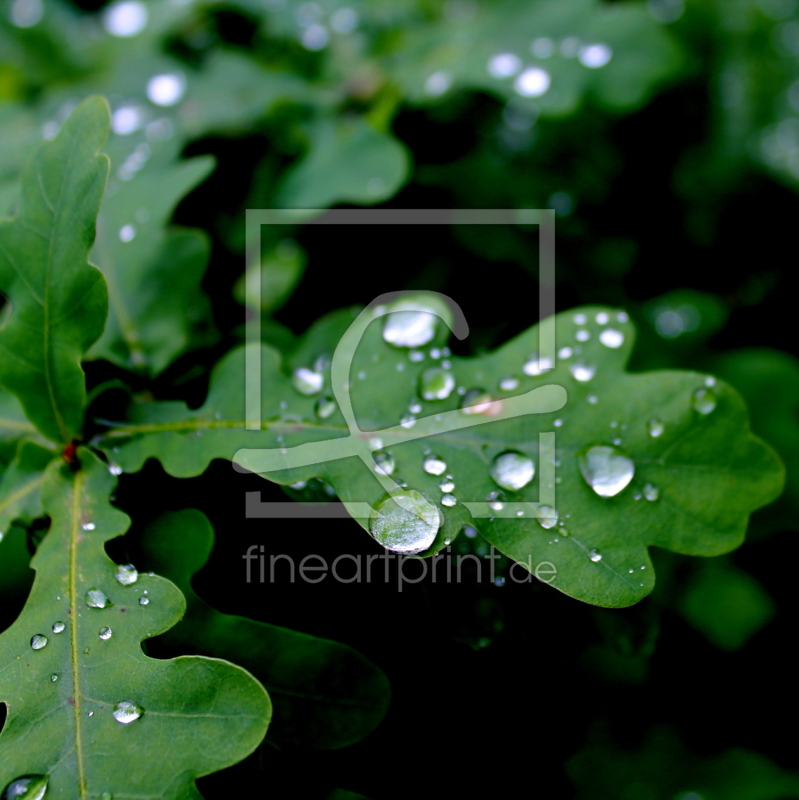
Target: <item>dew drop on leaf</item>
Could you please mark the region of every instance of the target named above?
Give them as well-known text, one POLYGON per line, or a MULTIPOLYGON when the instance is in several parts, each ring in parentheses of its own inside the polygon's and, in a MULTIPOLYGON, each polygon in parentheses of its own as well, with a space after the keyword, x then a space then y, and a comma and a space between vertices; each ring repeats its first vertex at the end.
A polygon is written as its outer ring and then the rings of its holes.
POLYGON ((454 481, 450 478, 446 478, 439 484, 439 488, 442 492, 446 493, 450 493, 455 490, 455 485, 454 481))
POLYGON ((460 406, 462 413, 469 415, 474 414, 486 414, 491 412, 495 402, 491 395, 481 389, 472 389, 463 396, 460 406))
POLYGON ((121 724, 129 724, 141 718, 144 712, 141 707, 130 701, 120 701, 115 707, 113 713, 114 718, 121 724))
POLYGON ((594 376, 596 371, 596 367, 582 360, 580 360, 572 364, 571 364, 569 368, 572 375, 578 382, 586 382, 591 380, 594 376))
POLYGON ((455 379, 451 372, 440 367, 434 367, 424 371, 420 378, 420 393, 423 399, 429 401, 446 399, 450 396, 455 387, 456 383, 455 379))
POLYGON ((328 419, 335 412, 337 405, 334 399, 328 396, 323 396, 318 398, 315 405, 315 412, 318 419, 328 419))
POLYGON ((1 796, 1 800, 42 800, 47 790, 48 782, 47 776, 37 775, 29 775, 17 778, 7 785, 1 796))
POLYGON ((105 594, 100 589, 92 588, 86 592, 85 601, 89 607, 103 609, 113 605, 105 594))
POLYGON ((388 476, 392 475, 396 467, 394 456, 387 452, 378 452, 372 455, 375 462, 374 472, 388 476))
POLYGON ((643 496, 649 501, 653 502, 659 499, 660 493, 660 489, 651 483, 647 483, 643 489, 643 496))
MULTIPOLYGON (((530 358, 523 366, 523 370, 527 375, 534 376, 540 375, 543 372, 552 369, 554 365, 550 358, 540 358, 536 355, 530 358)), ((569 354, 571 354, 571 350, 569 348, 569 354)))
POLYGON ((617 330, 612 328, 607 328, 602 331, 599 337, 600 342, 605 346, 612 349, 618 349, 624 342, 624 334, 617 330))
POLYGON ((48 643, 48 639, 45 635, 41 634, 35 634, 30 641, 30 645, 33 650, 40 650, 44 648, 48 643))
POLYGON ((604 325, 608 323, 609 319, 609 315, 605 312, 600 312, 596 314, 595 319, 596 323, 600 325, 604 325))
POLYGON ((111 629, 107 627, 104 627, 99 630, 99 639, 106 641, 112 638, 113 633, 111 629))
POLYGON ((457 504, 457 500, 455 496, 451 494, 444 494, 441 499, 441 504, 447 507, 452 507, 457 504))
POLYGON ((370 519, 370 532, 375 539, 388 550, 405 554, 416 554, 430 547, 434 542, 442 521, 439 512, 425 497, 415 490, 407 490, 403 492, 386 496, 372 512, 370 519))
POLYGON ((579 456, 579 462, 580 470, 586 482, 599 497, 611 497, 620 493, 631 481, 635 472, 635 463, 625 454, 619 448, 605 445, 596 445, 583 450, 579 456))
POLYGON ((518 452, 508 451, 496 457, 490 469, 491 478, 501 487, 510 490, 519 490, 531 482, 535 474, 535 467, 532 459, 518 452))
POLYGON ((603 556, 595 549, 591 549, 589 552, 589 559, 593 562, 597 562, 601 561, 603 556))
POLYGON ((499 382, 499 386, 500 390, 509 392, 518 389, 520 383, 518 378, 514 376, 506 376, 499 382))
POLYGON ((504 508, 504 500, 505 498, 502 492, 498 491, 492 491, 487 496, 487 501, 491 510, 499 511, 504 508))
POLYGON ((138 572, 134 565, 130 564, 117 566, 115 577, 120 584, 124 586, 128 586, 136 583, 138 579, 138 572))
POLYGON ((96 526, 95 525, 94 523, 88 522, 89 523, 85 523, 81 526, 83 530, 90 531, 94 530, 96 526))
POLYGON ((54 673, 50 675, 50 681, 54 683, 58 681, 60 679, 59 678, 58 674, 54 673))
POLYGON ((705 387, 695 391, 692 396, 692 407, 699 413, 703 415, 709 414, 716 408, 717 402, 715 393, 709 387, 705 387))
POLYGON ((584 342, 590 339, 591 335, 589 331, 584 329, 579 329, 575 335, 575 339, 580 342, 584 342))
POLYGON ((319 393, 322 389, 324 381, 324 376, 320 373, 314 371, 303 367, 295 370, 292 375, 292 384, 299 393, 306 396, 311 396, 319 393))
POLYGON ((415 424, 417 420, 415 416, 411 413, 407 413, 402 416, 400 420, 400 424, 403 428, 408 429, 412 428, 415 424))
POLYGON ((428 474, 438 476, 443 474, 447 468, 446 462, 440 457, 436 455, 427 455, 423 462, 423 469, 428 474))
POLYGON ((555 526, 558 521, 558 512, 553 508, 546 505, 542 505, 537 508, 536 516, 538 523, 545 529, 549 529, 555 526))
POLYGON ((54 634, 60 634, 65 630, 66 626, 64 622, 58 621, 52 625, 52 630, 54 634))
POLYGON ((663 421, 657 418, 651 418, 648 423, 648 432, 651 437, 656 438, 660 436, 664 433, 665 427, 663 421))
POLYGON ((397 347, 417 348, 426 344, 434 338, 436 330, 436 315, 427 311, 417 310, 419 303, 399 302, 392 306, 395 310, 388 314, 383 328, 383 337, 384 341, 397 347), (402 309, 412 306, 407 310, 402 309))
POLYGON ((149 598, 145 597, 140 597, 139 602, 140 605, 144 606, 148 605, 150 601, 149 598))

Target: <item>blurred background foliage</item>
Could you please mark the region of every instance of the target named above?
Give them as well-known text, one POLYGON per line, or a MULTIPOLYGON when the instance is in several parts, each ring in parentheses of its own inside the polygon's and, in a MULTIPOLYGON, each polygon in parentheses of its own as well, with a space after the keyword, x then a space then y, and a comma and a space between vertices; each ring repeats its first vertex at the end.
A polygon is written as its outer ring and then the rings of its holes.
MULTIPOLYGON (((459 352, 482 352, 537 321, 536 233, 494 226, 431 231, 268 229, 260 262, 244 264, 247 207, 553 208, 557 216, 557 302, 559 310, 583 303, 622 305, 640 329, 632 369, 683 368, 711 371, 733 384, 749 402, 753 428, 778 450, 789 472, 784 497, 752 518, 747 544, 731 556, 704 561, 657 552, 658 584, 652 597, 630 610, 588 608, 544 587, 495 583, 390 585, 242 586, 241 551, 264 534, 256 521, 243 521, 243 487, 280 498, 281 490, 215 463, 205 476, 180 483, 151 464, 121 485, 117 502, 145 522, 162 511, 201 506, 220 534, 210 563, 193 582, 200 595, 221 609, 355 645, 387 672, 395 698, 384 725, 363 743, 332 753, 265 748, 232 771, 204 781, 206 797, 227 796, 230 779, 254 780, 272 797, 387 798, 461 796, 518 792, 591 800, 788 800, 799 797, 799 754, 782 727, 799 712, 790 652, 796 606, 791 577, 799 554, 799 370, 792 277, 799 201, 799 8, 797 0, 236 0, 226 1, 2 0, 0 18, 0 214, 14 212, 21 167, 37 142, 53 136, 82 97, 101 92, 112 108, 111 173, 93 257, 126 307, 91 353, 89 384, 103 388, 135 371, 135 392, 201 403, 215 360, 243 338, 244 315, 262 314, 264 339, 288 352, 308 325, 336 307, 368 302, 382 292, 415 287, 445 292, 463 306, 473 331, 459 352), (246 286, 260 270, 264 289, 258 308, 244 308, 246 286)), ((354 522, 267 530, 270 547, 292 554, 370 551, 354 522)), ((19 611, 25 587, 0 585, 4 623, 19 611)), ((25 531, 13 528, 3 557, 26 560, 25 531)), ((95 411, 114 420, 113 391, 95 411)))

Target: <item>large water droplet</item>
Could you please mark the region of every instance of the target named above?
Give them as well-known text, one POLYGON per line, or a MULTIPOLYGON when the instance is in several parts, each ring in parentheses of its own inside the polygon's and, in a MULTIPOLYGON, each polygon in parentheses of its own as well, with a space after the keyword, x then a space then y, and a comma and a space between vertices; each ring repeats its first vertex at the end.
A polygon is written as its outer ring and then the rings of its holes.
POLYGON ((491 477, 502 488, 510 490, 519 490, 531 482, 535 474, 535 467, 532 459, 518 452, 510 451, 501 454, 495 458, 490 470, 491 477))
POLYGON ((47 646, 48 642, 47 636, 40 634, 35 634, 30 641, 30 645, 33 650, 40 650, 47 646))
POLYGON ((435 337, 437 318, 432 312, 418 310, 411 310, 419 307, 419 303, 413 303, 400 301, 394 304, 392 313, 387 314, 383 329, 383 340, 397 347, 415 348, 425 345, 435 337))
POLYGON ((113 633, 111 629, 107 627, 104 627, 99 630, 99 639, 106 641, 112 638, 113 633))
POLYGON ((424 471, 428 474, 438 476, 443 474, 447 468, 447 464, 441 457, 434 455, 429 455, 424 458, 423 467, 424 471))
POLYGON ((28 775, 17 778, 7 785, 1 797, 1 800, 41 800, 45 795, 49 780, 47 776, 37 775, 28 775))
POLYGON ((66 626, 64 622, 58 621, 53 624, 52 628, 53 634, 60 634, 65 630, 66 626))
POLYGON ((396 463, 393 455, 387 452, 378 452, 373 454, 373 458, 375 462, 374 472, 388 476, 392 475, 396 467, 396 463))
POLYGON ((429 401, 447 399, 455 388, 455 379, 451 372, 439 367, 434 367, 424 371, 420 378, 420 393, 424 400, 429 401))
POLYGON ((716 408, 717 402, 716 396, 712 389, 705 387, 695 391, 692 396, 692 407, 699 413, 703 415, 709 414, 716 408))
POLYGON ((128 586, 136 583, 139 576, 138 572, 134 565, 130 564, 118 566, 116 572, 115 576, 118 582, 124 586, 128 586))
POLYGON ((602 497, 611 497, 620 493, 631 481, 635 472, 635 463, 618 448, 605 445, 595 445, 584 450, 579 457, 579 465, 583 477, 596 494, 602 497))
POLYGON ((317 399, 315 406, 315 412, 318 419, 328 419, 336 411, 337 405, 334 399, 328 396, 324 396, 317 399))
POLYGON ((624 343, 624 334, 616 329, 610 328, 606 328, 600 333, 599 340, 605 346, 612 349, 617 349, 624 343))
POLYGON ((644 497, 649 501, 655 501, 659 499, 660 493, 660 489, 651 483, 647 483, 644 487, 643 492, 644 497))
POLYGON ((114 718, 121 724, 129 724, 141 718, 145 710, 131 701, 120 701, 115 707, 113 713, 114 718))
POLYGON ((311 396, 319 393, 322 389, 324 381, 324 375, 307 368, 297 368, 292 375, 292 383, 295 389, 301 394, 307 396, 311 396))
POLYGON ((88 590, 85 596, 85 602, 90 607, 104 609, 113 605, 109 599, 100 589, 93 588, 88 590))
POLYGON ((582 360, 580 360, 571 364, 569 367, 571 373, 575 379, 580 382, 586 382, 591 380, 594 376, 596 371, 596 367, 582 360))
POLYGON ((660 436, 664 433, 665 427, 663 421, 657 418, 651 418, 648 423, 648 432, 651 437, 656 438, 660 436))
POLYGON ((557 511, 551 507, 546 505, 542 505, 537 508, 536 517, 542 528, 549 529, 555 526, 558 522, 559 517, 557 511))
POLYGON ((435 539, 442 520, 438 510, 418 492, 414 490, 406 490, 391 496, 386 496, 373 511, 370 518, 370 531, 373 537, 388 550, 405 554, 416 554, 430 547, 435 539))

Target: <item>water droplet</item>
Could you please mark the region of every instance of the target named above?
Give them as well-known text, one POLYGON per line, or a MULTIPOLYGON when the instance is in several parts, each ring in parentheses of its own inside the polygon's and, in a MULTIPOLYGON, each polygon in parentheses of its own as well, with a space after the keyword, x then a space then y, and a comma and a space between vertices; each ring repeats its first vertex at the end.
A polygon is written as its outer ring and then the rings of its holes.
POLYGON ((455 496, 451 494, 444 494, 441 499, 441 505, 448 507, 452 507, 457 504, 457 500, 455 496))
POLYGON ((600 325, 604 325, 608 323, 609 319, 609 315, 605 312, 600 312, 596 314, 595 319, 596 323, 600 325))
POLYGON ((121 136, 128 136, 141 128, 143 121, 141 109, 136 106, 127 105, 120 107, 113 112, 111 126, 114 133, 121 136))
POLYGON ((535 467, 532 458, 515 451, 509 451, 499 455, 495 458, 490 470, 491 477, 500 487, 510 490, 519 490, 531 482, 535 474, 535 467))
POLYGON ((552 369, 554 365, 551 359, 547 358, 540 358, 536 355, 531 357, 523 366, 523 370, 527 375, 534 376, 540 375, 543 372, 552 369))
POLYGON ((100 639, 105 641, 110 639, 112 637, 113 633, 111 629, 107 627, 102 627, 99 631, 99 635, 100 639))
POLYGON ((716 385, 716 378, 712 376, 707 376, 705 379, 704 383, 706 387, 712 387, 716 385))
POLYGON ((455 484, 451 477, 447 476, 439 485, 440 490, 445 493, 451 493, 455 488, 455 484))
POLYGON ((506 376, 499 382, 499 386, 500 390, 505 391, 513 391, 519 388, 520 383, 519 379, 514 376, 506 376))
POLYGON ((124 586, 128 586, 136 583, 138 579, 138 572, 133 564, 127 564, 118 566, 116 572, 115 576, 118 582, 124 586))
POLYGON ((117 476, 122 474, 123 470, 121 466, 117 464, 113 463, 109 463, 108 470, 111 475, 117 476))
POLYGON ((596 404, 598 401, 597 395, 589 394, 586 399, 589 404, 596 404))
POLYGON ((393 311, 387 314, 383 329, 383 340, 396 347, 417 348, 430 342, 435 336, 437 318, 431 311, 417 310, 420 306, 418 302, 400 301, 392 305, 393 311))
POLYGON ((588 448, 579 455, 579 466, 584 479, 597 495, 604 497, 611 497, 620 493, 631 481, 635 472, 635 463, 618 448, 605 445, 596 445, 588 448))
POLYGON ((118 236, 121 242, 126 243, 130 242, 134 239, 136 234, 136 228, 132 225, 128 224, 121 227, 119 231, 118 236))
POLYGON ((17 778, 7 785, 1 796, 3 800, 41 800, 45 795, 48 785, 48 777, 40 775, 28 775, 17 778))
POLYGON ((709 414, 716 408, 717 402, 715 393, 709 388, 700 388, 693 393, 692 398, 692 407, 699 413, 703 415, 709 414))
POLYGON ((492 510, 499 511, 504 509, 504 503, 505 497, 503 493, 499 491, 492 491, 486 497, 489 506, 492 510))
POLYGON ((463 531, 464 535, 468 538, 476 538, 477 532, 475 528, 471 526, 464 526, 463 531))
POLYGON ((372 513, 370 519, 370 531, 373 537, 388 550, 405 554, 416 554, 430 547, 434 541, 442 521, 439 511, 425 497, 415 490, 407 490, 386 496, 372 513))
POLYGON ((425 356, 424 352, 419 350, 410 350, 408 356, 410 361, 416 363, 420 362, 424 360, 425 356))
POLYGON ((647 483, 644 487, 643 492, 643 496, 649 501, 655 501, 659 499, 660 493, 660 489, 651 483, 647 483))
POLYGON ((375 463, 374 472, 388 476, 392 475, 396 467, 396 463, 394 457, 388 452, 377 452, 372 455, 375 463))
POLYGON ((563 420, 561 419, 555 419, 553 423, 554 427, 561 427, 563 423, 563 420))
POLYGON ((305 396, 311 396, 317 394, 323 389, 324 377, 321 373, 315 372, 307 368, 297 368, 292 375, 292 383, 295 389, 301 394, 305 396))
POLYGON ((318 398, 315 405, 315 412, 318 419, 328 419, 336 411, 337 405, 334 399, 328 396, 323 396, 318 398))
POLYGON ((400 420, 400 424, 403 428, 408 429, 412 428, 415 424, 417 420, 415 416, 411 413, 407 413, 402 416, 400 420))
POLYGON ((121 724, 129 724, 141 718, 144 713, 144 709, 130 701, 120 701, 115 707, 113 713, 114 718, 121 724))
POLYGON ((131 37, 137 35, 146 27, 148 19, 148 10, 144 3, 134 0, 115 3, 108 7, 103 14, 103 26, 109 34, 119 37, 131 37))
POLYGON ((575 334, 575 338, 577 341, 584 342, 589 340, 591 335, 589 331, 584 329, 579 329, 575 334))
POLYGON ((409 405, 408 409, 411 414, 417 414, 421 412, 423 408, 421 404, 418 400, 413 400, 409 405))
POLYGON ((40 650, 44 648, 48 643, 48 639, 45 635, 41 634, 35 634, 30 641, 30 645, 33 650, 40 650))
POLYGON ((579 52, 579 61, 585 66, 592 69, 600 68, 606 65, 612 58, 612 48, 606 44, 599 43, 583 46, 579 52))
POLYGON ((487 70, 491 76, 498 79, 510 77, 518 73, 522 66, 522 61, 518 56, 512 53, 502 53, 494 55, 490 58, 487 64, 487 70))
POLYGON ((536 517, 542 528, 549 529, 555 526, 558 522, 558 512, 553 508, 546 505, 542 505, 537 508, 536 517))
POLYGON ((60 634, 65 630, 66 626, 64 622, 58 621, 53 624, 52 628, 53 634, 60 634))
POLYGON ((617 349, 624 343, 624 334, 616 329, 610 328, 606 328, 600 333, 599 340, 605 346, 612 349, 617 349))
POLYGON ((558 357, 565 360, 571 357, 573 353, 572 347, 567 346, 562 348, 558 352, 558 357))
POLYGON ((656 438, 662 435, 665 429, 663 421, 657 418, 651 418, 648 423, 648 432, 651 437, 656 438))
POLYGON ((489 413, 492 409, 494 404, 494 400, 488 393, 481 389, 474 389, 469 391, 463 396, 460 406, 462 413, 467 414, 484 414, 489 413))
POLYGON ((89 607, 103 609, 113 605, 109 599, 100 589, 92 588, 86 592, 85 601, 89 607))
POLYGON ((149 598, 143 596, 139 598, 139 604, 143 606, 147 606, 150 602, 149 598))
POLYGON ((424 471, 428 474, 438 476, 443 474, 447 468, 447 464, 441 457, 434 455, 429 455, 424 459, 423 466, 424 471))
POLYGON ((186 89, 186 81, 185 76, 181 73, 167 73, 154 76, 148 82, 146 90, 147 96, 150 101, 157 106, 166 107, 172 106, 178 103, 182 98, 186 89))
POLYGON ((515 91, 522 96, 529 97, 538 97, 544 94, 549 88, 551 81, 549 73, 541 68, 532 67, 523 71, 517 78, 514 85, 515 91))
POLYGON ((455 379, 451 372, 439 367, 434 367, 428 369, 423 372, 420 378, 420 394, 425 401, 441 400, 448 398, 454 389, 456 384, 455 379))
POLYGON ((86 523, 82 524, 82 529, 88 531, 90 531, 95 530, 95 526, 96 527, 94 523, 88 522, 90 523, 86 523))
POLYGON ((616 314, 616 320, 619 322, 628 322, 629 320, 629 316, 625 311, 621 311, 616 314))
POLYGON ((576 381, 583 382, 590 381, 594 376, 596 372, 596 367, 581 360, 580 360, 570 365, 569 369, 576 381))
POLYGON ((590 549, 589 552, 589 559, 593 562, 598 562, 602 560, 603 556, 595 549, 590 549))
POLYGON ((58 681, 59 679, 59 675, 55 673, 52 673, 50 677, 50 681, 54 683, 58 681))

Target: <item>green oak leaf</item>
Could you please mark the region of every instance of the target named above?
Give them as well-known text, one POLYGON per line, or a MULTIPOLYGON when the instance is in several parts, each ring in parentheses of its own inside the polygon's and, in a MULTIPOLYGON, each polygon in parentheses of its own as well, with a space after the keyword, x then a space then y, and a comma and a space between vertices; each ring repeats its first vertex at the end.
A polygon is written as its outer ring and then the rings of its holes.
POLYGON ((54 455, 53 451, 34 442, 22 441, 19 445, 16 456, 0 476, 0 541, 11 523, 17 521, 26 523, 42 515, 40 492, 44 477, 44 471, 54 455))
MULTIPOLYGON (((141 369, 157 375, 189 345, 198 320, 208 315, 208 301, 200 287, 209 256, 210 248, 207 236, 199 230, 164 230, 179 200, 207 176, 213 168, 212 158, 199 158, 181 163, 161 158, 146 165, 135 178, 120 182, 103 203, 97 225, 97 240, 91 256, 104 275, 108 286, 109 314, 105 330, 89 353, 89 357, 104 358, 124 367, 141 369)), ((122 160, 122 148, 117 139, 111 149, 112 165, 124 171, 127 159, 122 160)))
POLYGON ((265 734, 271 711, 268 695, 251 674, 222 660, 187 656, 167 661, 149 659, 142 651, 139 643, 172 627, 180 618, 186 606, 180 591, 168 579, 142 574, 132 583, 106 555, 103 544, 125 532, 129 517, 110 506, 107 499, 116 482, 103 462, 83 447, 78 452, 82 468, 73 474, 66 465, 55 463, 48 468, 42 495, 53 524, 31 563, 37 574, 32 591, 21 617, 0 637, 0 699, 7 704, 8 718, 0 736, 0 786, 7 786, 21 776, 41 776, 48 784, 48 795, 76 798, 133 796, 169 799, 199 798, 194 779, 234 764, 255 749, 265 734))
POLYGON ((322 118, 315 122, 312 128, 309 155, 288 173, 274 200, 276 207, 295 208, 322 208, 344 202, 373 205, 394 195, 409 176, 410 158, 405 146, 393 137, 379 131, 359 116, 345 117, 336 119, 322 118))
MULTIPOLYGON (((559 354, 555 368, 542 371, 537 325, 488 355, 469 359, 445 356, 446 329, 439 323, 435 337, 413 353, 389 344, 382 338, 385 320, 373 318, 353 356, 348 378, 356 430, 351 436, 341 409, 332 401, 330 369, 316 363, 335 350, 330 319, 312 329, 288 366, 272 348, 253 345, 233 351, 216 367, 205 404, 195 411, 175 402, 134 405, 131 422, 109 432, 102 444, 126 470, 137 471, 148 457, 158 458, 170 475, 199 475, 213 458, 226 458, 284 485, 318 476, 331 484, 352 515, 380 541, 405 554, 433 555, 450 544, 465 523, 473 524, 488 541, 527 570, 570 596, 601 606, 630 606, 652 591, 655 579, 647 548, 653 545, 685 554, 708 556, 729 552, 742 542, 750 513, 777 497, 784 481, 783 468, 774 451, 750 433, 745 405, 734 389, 701 373, 669 371, 632 374, 623 370, 632 350, 634 330, 623 311, 587 306, 554 318, 559 354), (502 489, 491 475, 507 450, 533 461, 536 477, 518 490, 502 489), (594 488, 584 476, 587 449, 599 447, 625 475, 612 491, 602 489, 601 474, 589 471, 594 488), (261 357, 260 430, 246 430, 245 364, 255 367, 261 357), (286 369, 322 369, 318 394, 307 395, 295 389, 286 369), (424 543, 423 548, 407 547, 408 519, 386 495, 409 497, 413 544, 424 543), (484 390, 489 396, 468 415, 459 410, 465 392, 484 390), (553 494, 550 511, 522 505, 553 494), (423 468, 427 455, 437 455, 445 466, 437 471, 423 468), (447 396, 426 401, 419 393, 431 389, 447 396), (436 519, 425 518, 435 508, 444 520, 436 532, 436 519), (371 512, 377 507, 388 528, 371 512)), ((299 374, 301 387, 308 392, 308 372, 299 374)), ((594 450, 590 470, 598 469, 594 450)))
POLYGON ((109 106, 100 98, 89 98, 75 110, 54 141, 41 143, 23 175, 20 208, 14 219, 0 223, 0 288, 11 300, 12 312, 0 332, 0 384, 19 399, 26 413, 39 431, 54 442, 68 443, 80 429, 85 398, 84 376, 80 363, 83 355, 101 334, 107 311, 106 287, 101 273, 86 260, 95 235, 95 222, 108 171, 108 158, 98 153, 109 131, 109 106))
POLYGON ((32 423, 28 420, 22 407, 17 398, 13 395, 0 389, 0 464, 6 464, 14 457, 18 442, 22 439, 36 440, 43 444, 47 441, 40 436, 32 423))
POLYGON ((363 655, 346 645, 238 616, 221 613, 204 602, 191 587, 192 577, 206 564, 213 548, 214 532, 206 516, 194 508, 162 515, 143 531, 141 541, 144 566, 170 579, 180 588, 187 600, 187 611, 184 619, 160 638, 171 648, 229 660, 249 670, 267 689, 274 705, 274 713, 267 739, 279 747, 300 746, 329 749, 343 747, 359 741, 379 724, 386 712, 390 691, 387 677, 363 655))

